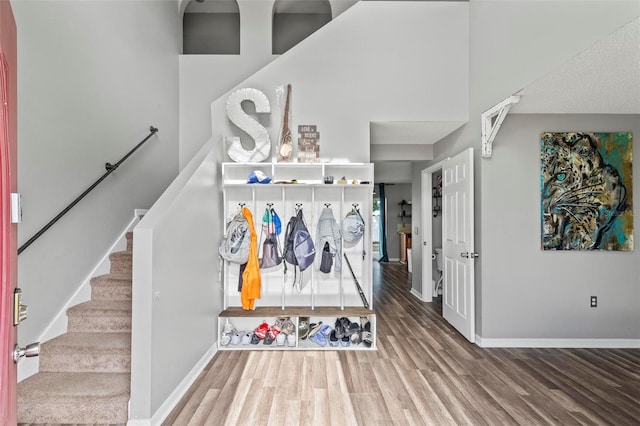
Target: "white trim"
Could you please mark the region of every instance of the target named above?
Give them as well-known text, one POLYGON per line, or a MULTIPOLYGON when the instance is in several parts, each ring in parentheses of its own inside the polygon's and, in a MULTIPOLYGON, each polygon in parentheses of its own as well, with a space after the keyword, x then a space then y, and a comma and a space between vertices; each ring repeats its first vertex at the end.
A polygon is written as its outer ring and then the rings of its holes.
POLYGON ((410 293, 411 294, 415 297, 419 299, 419 300, 424 302, 426 301, 422 299, 422 294, 413 288, 411 288, 410 293))
POLYGON ((486 348, 497 348, 501 347, 506 348, 640 348, 640 339, 587 339, 565 338, 486 338, 476 335, 476 342, 478 346, 486 348))
MULTIPOLYGON (((36 341, 43 343, 63 334, 68 331, 68 325, 67 310, 71 307, 90 300, 91 296, 91 289, 90 282, 93 277, 109 273, 110 269, 110 264, 109 255, 114 252, 118 251, 122 251, 126 249, 126 234, 140 221, 140 215, 144 215, 146 210, 135 209, 134 216, 124 230, 107 250, 103 256, 85 278, 65 304, 55 316, 40 335, 36 341)), ((39 372, 39 357, 25 358, 20 359, 18 366, 18 382, 23 380, 39 372)))
POLYGON ((141 426, 150 424, 151 425, 160 425, 177 405, 186 393, 197 379, 201 373, 217 352, 218 342, 216 341, 196 364, 153 415, 149 423, 139 423, 141 420, 128 421, 127 426, 141 426))

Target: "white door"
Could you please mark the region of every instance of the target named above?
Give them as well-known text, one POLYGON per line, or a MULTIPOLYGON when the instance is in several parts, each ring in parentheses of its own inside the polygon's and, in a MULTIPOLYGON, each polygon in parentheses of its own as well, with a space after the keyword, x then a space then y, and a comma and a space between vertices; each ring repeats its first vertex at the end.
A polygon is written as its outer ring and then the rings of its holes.
POLYGON ((473 147, 443 163, 443 268, 444 272, 443 299, 443 317, 465 337, 471 342, 475 342, 475 303, 474 268, 474 208, 473 147))

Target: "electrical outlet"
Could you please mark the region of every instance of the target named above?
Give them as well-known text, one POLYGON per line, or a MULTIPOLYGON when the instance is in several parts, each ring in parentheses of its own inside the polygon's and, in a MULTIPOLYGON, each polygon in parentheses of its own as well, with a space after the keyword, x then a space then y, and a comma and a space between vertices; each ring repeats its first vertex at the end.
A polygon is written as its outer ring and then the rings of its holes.
POLYGON ((597 307, 597 296, 591 296, 590 299, 590 307, 597 307))

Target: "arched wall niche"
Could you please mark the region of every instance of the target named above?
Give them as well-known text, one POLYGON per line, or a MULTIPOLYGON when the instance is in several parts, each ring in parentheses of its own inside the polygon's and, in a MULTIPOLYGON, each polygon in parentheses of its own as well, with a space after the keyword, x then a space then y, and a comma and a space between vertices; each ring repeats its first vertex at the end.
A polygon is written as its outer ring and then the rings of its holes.
POLYGON ((273 9, 272 32, 272 54, 281 54, 287 51, 326 24, 332 20, 332 10, 329 0, 307 0, 303 1, 289 0, 276 0, 273 9))
POLYGON ((239 8, 236 0, 192 0, 181 3, 179 7, 184 8, 183 19, 183 54, 217 54, 240 55, 240 17, 239 8))

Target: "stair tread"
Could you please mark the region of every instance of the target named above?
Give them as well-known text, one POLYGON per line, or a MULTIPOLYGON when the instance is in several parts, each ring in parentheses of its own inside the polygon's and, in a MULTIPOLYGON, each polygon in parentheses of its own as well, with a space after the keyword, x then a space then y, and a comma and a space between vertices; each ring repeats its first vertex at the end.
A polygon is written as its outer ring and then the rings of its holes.
POLYGON ((131 301, 127 300, 92 300, 73 306, 67 310, 67 315, 104 316, 131 316, 131 301))
POLYGON ((54 348, 66 347, 77 348, 96 348, 101 350, 114 349, 130 349, 131 345, 131 333, 101 333, 79 332, 68 332, 48 341, 42 344, 54 348))
POLYGON ((31 401, 65 402, 74 401, 84 404, 94 401, 107 402, 128 401, 130 392, 130 373, 78 373, 74 372, 50 373, 37 373, 18 384, 18 394, 20 399, 27 399, 31 401))
POLYGON ((132 278, 131 274, 117 273, 108 273, 110 274, 105 274, 94 277, 90 280, 92 285, 98 284, 105 285, 128 285, 130 286, 132 282, 132 278))
POLYGON ((109 255, 110 259, 124 257, 132 257, 132 251, 117 251, 119 252, 114 252, 109 255))

